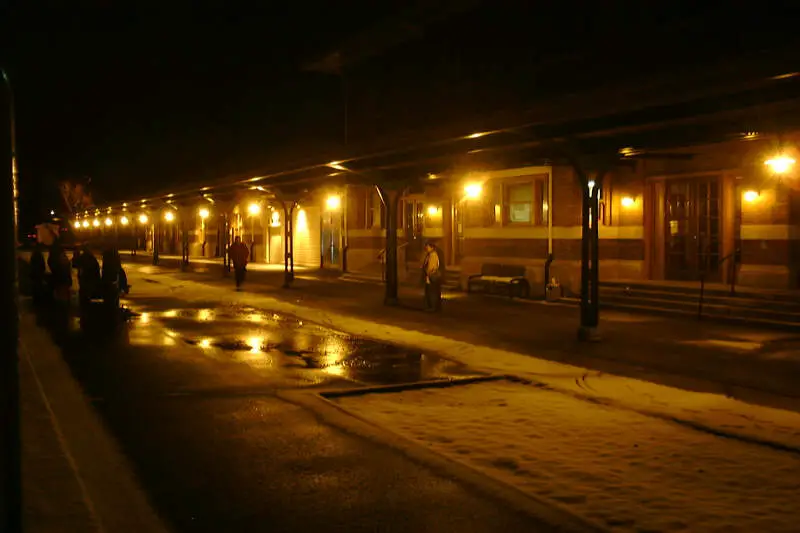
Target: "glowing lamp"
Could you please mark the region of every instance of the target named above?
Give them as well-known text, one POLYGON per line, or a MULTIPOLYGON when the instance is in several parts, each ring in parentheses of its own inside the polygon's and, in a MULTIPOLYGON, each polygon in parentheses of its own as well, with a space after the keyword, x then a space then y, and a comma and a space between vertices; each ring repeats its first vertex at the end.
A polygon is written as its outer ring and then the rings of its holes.
POLYGON ((749 190, 745 191, 743 196, 745 201, 749 202, 753 202, 757 200, 758 199, 760 195, 759 195, 758 191, 752 190, 749 190))
POLYGON ((129 224, 129 220, 126 216, 122 216, 120 219, 120 221, 121 225, 125 226, 129 224))
POLYGON ((209 217, 209 210, 205 208, 201 208, 199 211, 199 214, 200 218, 204 220, 209 217))
POLYGON ((170 222, 172 222, 173 221, 175 217, 174 213, 170 210, 169 210, 165 212, 164 217, 165 221, 170 222))
POLYGON ((83 229, 84 228, 88 228, 89 226, 89 222, 86 220, 84 220, 82 224, 83 229))
POLYGON ((436 206, 430 205, 432 206, 428 206, 427 211, 428 215, 432 217, 436 216, 439 212, 439 208, 436 206))
POLYGON ((259 204, 255 203, 251 203, 250 205, 249 203, 248 210, 249 214, 254 216, 259 214, 261 212, 261 208, 259 204))
POLYGON ((92 223, 93 226, 95 227, 99 227, 100 225, 100 221, 98 219, 94 219, 92 223))
POLYGON ((341 205, 341 198, 337 195, 330 195, 326 201, 326 205, 329 210, 338 210, 341 205))
POLYGON ((80 229, 81 225, 79 221, 75 221, 73 224, 74 228, 76 229, 80 229))
POLYGON ((479 198, 482 193, 482 185, 479 183, 470 183, 465 186, 465 192, 467 197, 473 199, 479 198))
POLYGON ((771 168, 774 173, 778 174, 782 174, 787 172, 794 165, 796 161, 792 158, 785 156, 779 156, 768 160, 764 163, 771 168))
POLYGON ((632 207, 635 203, 635 199, 629 196, 626 196, 621 199, 621 204, 622 206, 627 208, 632 207))
POLYGON ((110 226, 113 224, 113 220, 109 217, 107 217, 104 222, 106 226, 110 226))
POLYGON ((139 214, 138 221, 142 224, 146 224, 148 221, 148 216, 145 214, 141 214, 140 216, 139 214))

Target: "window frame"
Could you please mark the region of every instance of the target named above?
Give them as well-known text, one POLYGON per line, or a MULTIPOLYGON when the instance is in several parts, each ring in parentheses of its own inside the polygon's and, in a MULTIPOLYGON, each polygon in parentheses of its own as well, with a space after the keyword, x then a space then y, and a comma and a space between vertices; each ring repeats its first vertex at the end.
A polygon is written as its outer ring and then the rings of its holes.
POLYGON ((517 227, 544 226, 548 225, 548 220, 552 206, 548 206, 548 211, 544 211, 544 204, 548 202, 548 174, 532 174, 502 180, 501 185, 502 218, 500 222, 503 227, 517 227), (531 216, 529 221, 511 221, 511 204, 521 204, 527 202, 510 202, 511 189, 527 185, 531 190, 531 216))

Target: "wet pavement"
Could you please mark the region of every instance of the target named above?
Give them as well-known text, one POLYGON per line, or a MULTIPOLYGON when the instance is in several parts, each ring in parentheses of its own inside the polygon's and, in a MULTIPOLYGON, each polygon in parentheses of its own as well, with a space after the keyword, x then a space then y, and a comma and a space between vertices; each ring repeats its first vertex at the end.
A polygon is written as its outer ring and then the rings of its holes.
POLYGON ((293 317, 247 307, 181 301, 166 294, 162 297, 132 297, 127 321, 111 315, 98 303, 82 316, 40 314, 40 323, 50 330, 71 370, 131 464, 156 510, 176 532, 398 531, 434 532, 549 531, 553 528, 516 511, 377 443, 334 429, 303 408, 279 399, 275 391, 288 388, 339 388, 474 375, 469 369, 429 354, 344 335, 323 325, 303 323, 293 317))
POLYGON ((133 311, 126 329, 130 345, 168 347, 183 344, 196 348, 202 356, 213 360, 243 363, 260 373, 266 381, 288 387, 308 384, 338 386, 392 384, 480 375, 461 364, 415 350, 373 341, 339 332, 318 324, 308 323, 291 316, 240 305, 219 306, 218 302, 184 302, 176 299, 139 297, 125 304, 133 311))

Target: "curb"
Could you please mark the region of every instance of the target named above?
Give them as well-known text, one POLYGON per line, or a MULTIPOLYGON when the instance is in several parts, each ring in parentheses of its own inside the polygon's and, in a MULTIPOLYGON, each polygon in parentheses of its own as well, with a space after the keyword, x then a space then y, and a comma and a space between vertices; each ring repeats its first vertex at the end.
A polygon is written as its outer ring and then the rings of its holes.
MULTIPOLYGON (((74 378, 58 347, 53 343, 48 333, 39 326, 31 313, 23 311, 20 315, 21 328, 20 349, 20 363, 30 370, 36 389, 33 393, 38 395, 46 408, 50 424, 55 433, 60 448, 81 491, 83 502, 99 533, 137 533, 141 532, 166 533, 170 530, 157 513, 137 480, 132 466, 87 399, 80 385, 74 378)), ((50 506, 47 510, 56 519, 63 511, 50 506)))
MULTIPOLYGON (((319 393, 310 393, 302 391, 279 391, 276 397, 310 411, 323 423, 331 425, 345 432, 390 448, 419 464, 447 477, 457 480, 488 499, 493 500, 529 517, 535 521, 544 522, 551 526, 553 531, 567 533, 600 533, 608 530, 561 507, 533 496, 483 473, 466 464, 424 447, 410 439, 347 410, 319 393)), ((491 376, 492 379, 473 380, 474 382, 504 380, 507 376, 491 376)))

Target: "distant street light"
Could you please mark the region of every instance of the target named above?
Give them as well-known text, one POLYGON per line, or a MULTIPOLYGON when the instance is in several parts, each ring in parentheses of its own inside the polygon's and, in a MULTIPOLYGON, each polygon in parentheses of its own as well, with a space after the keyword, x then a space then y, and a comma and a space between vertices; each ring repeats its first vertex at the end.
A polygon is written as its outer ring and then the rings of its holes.
POLYGON ((172 222, 173 221, 175 217, 174 213, 170 210, 169 210, 165 212, 164 217, 165 221, 170 222, 172 222))
POLYGON ((106 226, 111 227, 113 223, 113 220, 109 217, 107 217, 104 222, 106 226))
POLYGON ((93 226, 95 227, 99 227, 100 225, 100 221, 98 219, 94 219, 92 223, 93 226))
POLYGON ((125 226, 129 224, 129 220, 126 216, 122 216, 120 219, 120 221, 121 225, 125 226))
POLYGON ((253 216, 257 215, 261 212, 261 208, 259 204, 254 202, 254 203, 249 204, 248 209, 248 213, 253 216))
POLYGON ((75 229, 80 229, 81 225, 82 224, 78 221, 74 221, 73 225, 75 229))
POLYGON ((138 218, 139 223, 142 224, 147 224, 147 223, 149 219, 147 215, 145 214, 140 214, 138 218))
POLYGON ((89 223, 88 220, 84 220, 82 224, 83 229, 84 228, 88 228, 89 227, 89 223))
POLYGON ((204 208, 201 208, 199 211, 199 215, 202 220, 204 220, 208 218, 210 214, 208 209, 204 208))

